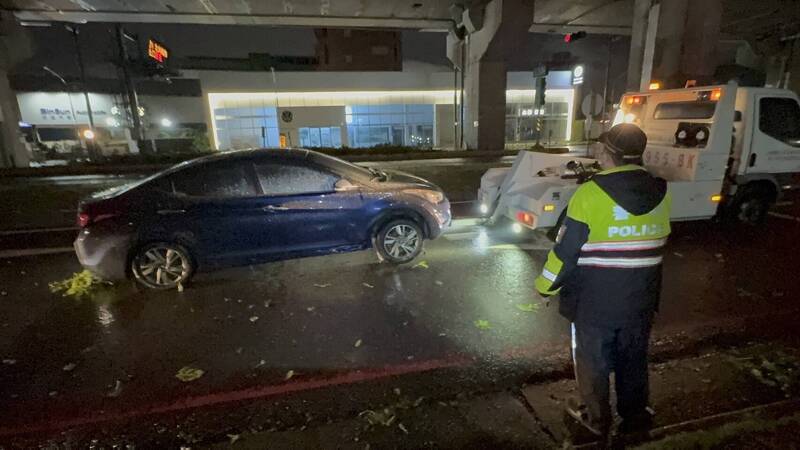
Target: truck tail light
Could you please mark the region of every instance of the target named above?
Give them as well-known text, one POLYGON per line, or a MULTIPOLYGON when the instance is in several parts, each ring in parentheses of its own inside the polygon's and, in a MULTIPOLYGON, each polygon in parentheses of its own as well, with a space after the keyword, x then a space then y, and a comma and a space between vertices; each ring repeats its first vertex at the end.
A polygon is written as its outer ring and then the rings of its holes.
POLYGON ((535 220, 534 215, 527 212, 522 211, 518 211, 516 215, 516 220, 530 227, 533 227, 535 220))
POLYGON ((723 196, 720 194, 713 194, 710 198, 711 202, 714 203, 720 203, 722 200, 723 196))

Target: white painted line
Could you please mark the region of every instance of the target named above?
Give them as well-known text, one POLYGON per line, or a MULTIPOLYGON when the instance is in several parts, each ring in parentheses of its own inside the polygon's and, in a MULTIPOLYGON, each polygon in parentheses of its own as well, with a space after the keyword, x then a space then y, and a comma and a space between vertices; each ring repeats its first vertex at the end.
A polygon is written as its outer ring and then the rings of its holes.
POLYGON ((76 231, 79 229, 75 227, 58 227, 54 228, 42 228, 36 229, 16 230, 0 231, 0 235, 14 235, 25 234, 42 233, 51 232, 72 231, 76 231))
POLYGON ((783 201, 779 202, 775 202, 774 206, 779 207, 786 206, 790 206, 794 204, 794 202, 792 201, 783 201))
POLYGON ((450 203, 451 205, 456 204, 474 203, 477 203, 477 200, 473 200, 469 201, 451 201, 450 203))
POLYGON ((470 231, 466 232, 453 233, 445 234, 444 237, 448 240, 454 241, 471 239, 475 238, 479 235, 479 231, 470 231))
POLYGON ((545 245, 534 243, 523 243, 519 244, 506 244, 494 245, 487 248, 494 250, 550 250, 552 247, 552 245, 545 245))
POLYGON ((0 251, 0 258, 10 258, 30 256, 54 254, 74 252, 74 247, 53 247, 51 248, 21 249, 9 250, 0 251))
POLYGON ((778 218, 795 221, 800 222, 800 218, 793 216, 785 214, 778 213, 772 212, 767 213, 771 216, 778 218))

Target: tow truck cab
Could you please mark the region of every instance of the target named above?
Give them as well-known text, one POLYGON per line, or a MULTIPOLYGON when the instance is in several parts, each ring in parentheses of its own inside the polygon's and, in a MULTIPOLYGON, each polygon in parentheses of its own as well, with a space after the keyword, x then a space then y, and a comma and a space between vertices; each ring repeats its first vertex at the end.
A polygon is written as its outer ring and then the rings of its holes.
POLYGON ((763 220, 770 206, 784 190, 795 187, 800 169, 800 105, 796 94, 788 90, 769 88, 739 87, 732 83, 727 85, 634 93, 624 95, 613 122, 630 122, 639 125, 648 136, 648 146, 644 156, 645 166, 654 173, 668 180, 674 196, 673 217, 677 221, 712 217, 717 213, 717 201, 721 201, 725 215, 749 222, 759 222, 763 220))

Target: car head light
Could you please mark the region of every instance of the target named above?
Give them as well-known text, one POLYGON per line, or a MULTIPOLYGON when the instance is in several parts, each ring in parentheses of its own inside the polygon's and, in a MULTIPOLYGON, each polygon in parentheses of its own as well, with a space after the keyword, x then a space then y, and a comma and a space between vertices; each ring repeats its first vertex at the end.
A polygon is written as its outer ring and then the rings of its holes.
POLYGON ((420 197, 432 203, 437 204, 444 200, 444 194, 439 191, 424 189, 410 189, 402 191, 415 196, 420 197))

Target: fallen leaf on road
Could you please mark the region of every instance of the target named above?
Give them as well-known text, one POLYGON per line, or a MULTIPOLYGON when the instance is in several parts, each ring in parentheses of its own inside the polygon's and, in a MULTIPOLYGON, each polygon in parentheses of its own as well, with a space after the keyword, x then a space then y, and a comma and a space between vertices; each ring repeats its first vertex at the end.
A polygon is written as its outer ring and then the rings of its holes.
POLYGON ((305 309, 309 312, 313 312, 315 311, 315 307, 312 306, 305 309))
POLYGON ((3 364, 8 365, 12 365, 16 364, 17 360, 13 359, 4 359, 2 360, 3 364))
POLYGON ((119 396, 122 390, 122 384, 120 380, 116 380, 114 388, 108 393, 107 392, 107 397, 115 398, 119 396))
POLYGON ((409 434, 409 432, 407 428, 401 423, 398 423, 398 428, 406 434, 409 434))
POLYGON ((439 280, 435 280, 435 284, 439 286, 442 286, 444 283, 443 282, 439 280))
POLYGON ((540 306, 539 304, 532 303, 529 303, 525 304, 517 304, 515 305, 518 310, 525 312, 534 312, 538 310, 540 306))
POLYGON ((258 364, 257 363, 256 368, 264 366, 266 363, 266 361, 262 359, 263 360, 260 360, 258 364))
POLYGON ((76 364, 74 363, 69 363, 63 367, 63 370, 68 372, 73 370, 74 368, 75 370, 76 364))
POLYGON ((249 320, 253 323, 254 323, 259 320, 259 317, 257 316, 251 316, 249 320))
POLYGON ((371 289, 375 287, 374 286, 368 283, 364 282, 362 284, 363 286, 371 289))
POLYGON ((491 325, 488 320, 481 319, 474 321, 474 324, 478 329, 485 330, 491 329, 491 325))
POLYGON ((79 299, 92 295, 102 288, 110 286, 112 283, 104 281, 97 277, 87 270, 76 273, 66 279, 49 283, 50 290, 54 293, 61 293, 65 297, 70 296, 79 299))
POLYGON ((400 396, 402 392, 400 388, 394 388, 393 391, 395 395, 400 396))
POLYGON ((354 347, 358 348, 359 347, 361 346, 362 342, 362 341, 363 340, 359 339, 354 343, 354 347))
POLYGON ((296 373, 292 370, 289 370, 286 374, 284 379, 287 380, 291 379, 294 375, 296 373))
POLYGON ((229 302, 232 300, 229 298, 225 297, 224 300, 224 302, 229 302))
POLYGON ((326 284, 314 284, 315 287, 320 288, 326 288, 332 286, 332 284, 328 283, 324 283, 326 284))
POLYGON ((176 373, 175 377, 184 382, 189 382, 198 379, 203 376, 204 372, 202 369, 195 368, 187 366, 182 368, 176 373))
POLYGON ((184 288, 183 284, 179 282, 177 285, 177 291, 180 292, 184 292, 184 288))
POLYGON ((673 254, 678 257, 681 258, 685 257, 684 256, 683 254, 678 252, 674 252, 673 254))
POLYGON ((238 347, 235 351, 237 354, 241 354, 243 352, 243 348, 242 347, 238 347))
POLYGON ((230 443, 230 444, 234 444, 236 442, 240 439, 240 434, 227 434, 228 439, 229 437, 230 443))
POLYGON ((425 260, 420 261, 420 262, 413 266, 413 268, 422 267, 420 268, 428 269, 429 267, 428 262, 425 260))
POLYGON ((272 301, 270 300, 266 301, 265 300, 263 304, 265 308, 270 308, 272 305, 272 301))

